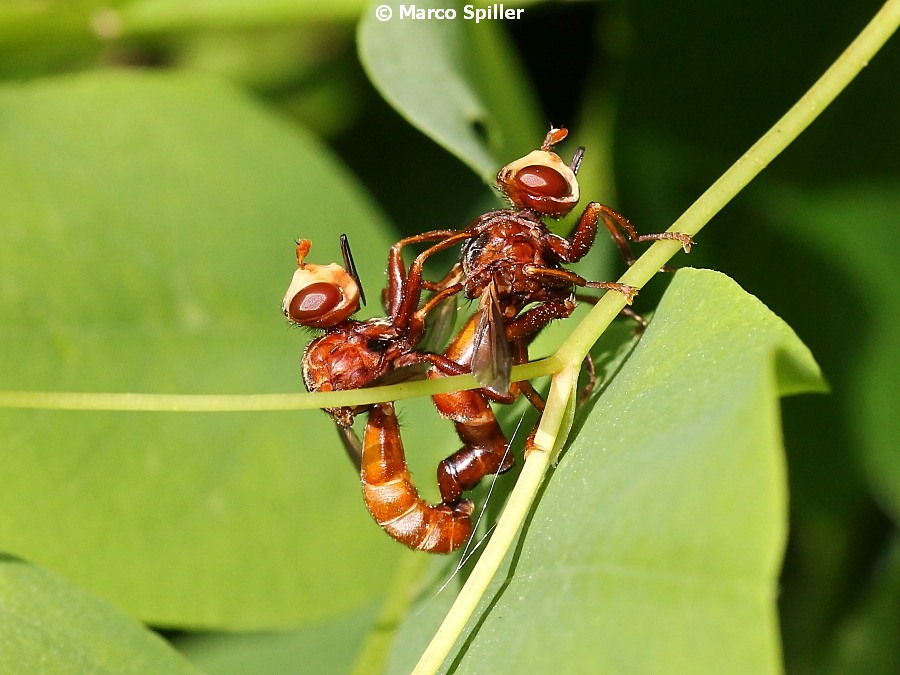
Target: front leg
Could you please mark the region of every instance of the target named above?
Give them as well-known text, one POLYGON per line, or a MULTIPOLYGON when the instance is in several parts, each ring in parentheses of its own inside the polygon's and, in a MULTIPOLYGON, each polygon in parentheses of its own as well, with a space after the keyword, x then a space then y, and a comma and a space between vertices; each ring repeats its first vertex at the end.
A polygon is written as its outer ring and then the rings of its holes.
POLYGON ((565 263, 578 262, 592 246, 595 238, 598 221, 602 220, 629 267, 636 261, 628 241, 639 243, 648 241, 673 240, 680 242, 685 252, 689 253, 694 241, 690 235, 676 232, 667 232, 640 235, 629 220, 608 206, 593 201, 587 205, 578 222, 567 238, 555 237, 548 239, 548 247, 565 263))
POLYGON ((396 271, 403 269, 398 246, 405 241, 416 240, 415 237, 402 241, 392 247, 389 262, 389 288, 388 295, 392 298, 391 311, 391 319, 399 331, 406 331, 418 308, 424 283, 423 268, 426 260, 431 256, 471 236, 469 232, 458 232, 450 230, 430 233, 421 236, 432 235, 441 240, 417 256, 411 265, 405 278, 396 271))
POLYGON ((541 330, 553 320, 567 318, 575 310, 575 301, 570 297, 548 300, 535 305, 519 315, 514 319, 506 323, 506 335, 508 340, 513 341, 524 340, 528 343, 541 330))
POLYGON ((596 211, 591 209, 594 203, 590 203, 566 238, 550 234, 545 235, 545 244, 562 262, 569 263, 577 262, 587 254, 595 240, 599 215, 596 211))
POLYGON ((393 317, 399 312, 407 286, 407 276, 402 255, 402 249, 406 246, 411 244, 443 240, 456 234, 456 230, 435 230, 402 239, 393 245, 390 250, 387 268, 388 286, 384 295, 386 309, 388 314, 393 317))
POLYGON ((586 208, 585 213, 591 211, 596 214, 596 218, 601 218, 629 267, 636 261, 625 237, 622 235, 623 231, 630 241, 638 243, 650 241, 673 240, 680 242, 685 253, 689 253, 694 242, 690 235, 677 232, 666 232, 640 235, 629 220, 609 207, 592 201, 586 208))

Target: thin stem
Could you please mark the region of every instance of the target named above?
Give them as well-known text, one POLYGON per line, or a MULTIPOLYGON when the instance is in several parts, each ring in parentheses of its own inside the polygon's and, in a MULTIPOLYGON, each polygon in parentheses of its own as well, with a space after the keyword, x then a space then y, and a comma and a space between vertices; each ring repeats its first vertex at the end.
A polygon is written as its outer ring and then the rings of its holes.
MULTIPOLYGON (((550 444, 558 447, 566 440, 559 434, 571 393, 571 383, 564 380, 582 360, 592 345, 626 303, 619 293, 607 293, 555 353, 566 366, 554 376, 541 428, 548 436, 539 433, 542 452, 531 453, 528 458, 494 534, 470 577, 432 641, 422 656, 414 672, 418 675, 435 673, 450 653, 504 559, 530 509, 550 459, 550 444)), ((694 235, 729 201, 805 129, 869 61, 900 24, 900 0, 889 0, 842 55, 798 102, 673 224, 670 230, 694 235)), ((652 245, 619 281, 641 288, 678 251, 677 242, 661 241, 652 245)))
MULTIPOLYGON (((478 386, 471 376, 466 375, 341 392, 241 395, 161 395, 137 393, 99 393, 0 391, 0 408, 29 408, 79 410, 223 412, 306 409, 360 405, 474 388, 478 386)), ((727 203, 805 129, 867 64, 900 24, 900 0, 888 0, 848 48, 803 97, 678 219, 668 230, 695 235, 727 203)), ((529 379, 557 372, 566 364, 582 360, 598 337, 625 305, 621 294, 607 293, 573 331, 552 357, 513 368, 513 380, 529 379)), ((650 247, 619 281, 641 288, 679 250, 676 242, 660 241, 650 247)))
MULTIPOLYGON (((470 375, 460 375, 368 388, 333 392, 271 394, 204 395, 188 395, 133 393, 18 391, 0 391, 0 408, 76 410, 93 411, 208 412, 233 412, 278 411, 364 405, 385 401, 391 401, 478 388, 482 386, 470 375)), ((554 356, 513 367, 512 374, 514 380, 529 380, 559 371, 563 362, 554 356)))
MULTIPOLYGON (((797 102, 791 109, 691 205, 672 225, 668 230, 694 235, 794 140, 805 130, 868 63, 900 25, 900 0, 889 0, 837 60, 797 102)), ((621 294, 607 293, 557 350, 556 355, 565 362, 584 358, 596 339, 625 305, 621 294)), ((676 241, 659 241, 650 247, 619 281, 640 288, 680 249, 676 241)))
POLYGON ((574 389, 573 384, 577 379, 578 369, 570 367, 564 369, 553 377, 545 411, 535 438, 536 451, 530 453, 494 531, 482 555, 439 629, 413 671, 413 675, 436 672, 456 641, 462 630, 483 596, 516 536, 523 521, 530 509, 548 467, 554 444, 565 421, 565 412, 574 389))

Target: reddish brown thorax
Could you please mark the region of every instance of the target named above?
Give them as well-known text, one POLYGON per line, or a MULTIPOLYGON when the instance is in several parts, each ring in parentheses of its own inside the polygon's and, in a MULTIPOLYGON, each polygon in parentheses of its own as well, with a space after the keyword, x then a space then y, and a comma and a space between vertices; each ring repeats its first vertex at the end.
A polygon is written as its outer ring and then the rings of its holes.
POLYGON ((560 238, 550 232, 537 215, 530 211, 520 212, 500 211, 486 214, 479 223, 474 236, 463 244, 460 257, 464 274, 465 296, 472 298, 480 297, 489 284, 494 284, 505 316, 511 319, 527 304, 547 299, 549 292, 564 289, 567 296, 572 283, 528 272, 534 269, 558 269, 562 260, 547 243, 560 238))

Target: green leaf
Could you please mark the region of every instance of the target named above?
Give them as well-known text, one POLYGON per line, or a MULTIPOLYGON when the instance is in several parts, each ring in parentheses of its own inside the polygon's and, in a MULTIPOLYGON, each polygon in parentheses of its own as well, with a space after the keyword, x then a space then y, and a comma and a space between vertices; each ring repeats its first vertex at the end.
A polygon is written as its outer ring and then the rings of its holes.
POLYGON ((356 18, 365 4, 363 0, 338 0, 331 2, 317 2, 309 0, 196 0, 188 4, 173 0, 131 0, 115 10, 115 15, 103 17, 107 21, 115 20, 124 34, 134 33, 182 30, 189 28, 244 28, 282 24, 293 24, 299 21, 348 20, 356 18))
POLYGON ((369 605, 348 615, 336 617, 327 622, 295 630, 273 633, 234 633, 189 635, 175 642, 178 649, 207 675, 244 675, 248 673, 265 673, 269 675, 294 675, 300 670, 321 675, 333 674, 342 675, 349 671, 366 633, 370 629, 375 617, 374 605, 369 605))
POLYGON ((75 674, 104 672, 145 674, 198 673, 161 638, 99 599, 47 572, 5 555, 0 555, 0 633, 3 637, 0 653, 0 671, 11 673, 34 673, 75 674))
MULTIPOLYGON (((241 393, 303 391, 299 365, 305 334, 287 327, 279 305, 295 266, 294 238, 314 238, 310 261, 339 261, 338 233, 348 232, 351 242, 377 254, 357 256, 365 284, 377 299, 387 251, 394 238, 374 207, 322 145, 221 82, 194 77, 131 74, 63 79, 0 89, 0 271, 0 389, 185 393, 241 393)), ((51 569, 145 621, 162 625, 237 628, 282 627, 346 612, 381 592, 373 581, 386 575, 401 549, 375 526, 362 504, 359 484, 328 419, 321 412, 184 414, 27 411, 0 410, 0 548, 51 569)), ((411 431, 405 440, 422 467, 455 449, 451 424, 411 431)), ((428 419, 430 403, 425 399, 405 407, 428 419)))
MULTIPOLYGON (((412 124, 463 161, 487 181, 492 183, 498 169, 507 162, 538 146, 549 124, 537 113, 537 104, 504 33, 490 22, 463 20, 463 9, 458 7, 456 20, 416 20, 400 18, 401 4, 377 2, 367 9, 359 26, 358 39, 360 58, 371 81, 387 101, 412 124), (379 21, 376 17, 375 4, 392 8, 392 20, 379 21)), ((448 3, 448 8, 460 3, 448 3)))
MULTIPOLYGON (((822 387, 818 370, 809 352, 784 323, 725 276, 709 271, 684 269, 676 275, 646 333, 617 376, 608 384, 548 481, 518 546, 486 595, 452 661, 459 672, 736 672, 759 673, 780 671, 780 649, 776 608, 777 580, 786 537, 786 482, 777 396, 822 387)), ((407 672, 436 626, 444 601, 429 596, 398 636, 391 672, 407 672)))

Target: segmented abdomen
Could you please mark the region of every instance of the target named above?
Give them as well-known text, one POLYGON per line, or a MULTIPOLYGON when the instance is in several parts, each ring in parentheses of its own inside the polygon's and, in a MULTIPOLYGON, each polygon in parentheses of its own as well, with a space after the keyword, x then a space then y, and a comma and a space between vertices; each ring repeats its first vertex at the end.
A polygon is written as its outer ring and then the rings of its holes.
POLYGON ((468 539, 472 531, 471 514, 474 506, 467 500, 460 500, 447 504, 431 505, 420 498, 414 486, 407 466, 398 424, 392 403, 374 404, 369 412, 364 438, 361 471, 364 499, 368 509, 376 521, 390 536, 411 548, 436 553, 448 553, 462 546, 468 539))

